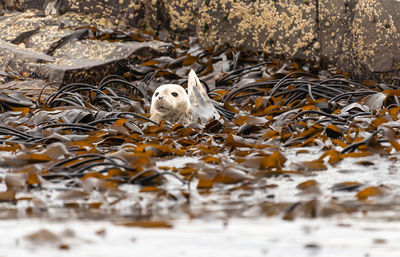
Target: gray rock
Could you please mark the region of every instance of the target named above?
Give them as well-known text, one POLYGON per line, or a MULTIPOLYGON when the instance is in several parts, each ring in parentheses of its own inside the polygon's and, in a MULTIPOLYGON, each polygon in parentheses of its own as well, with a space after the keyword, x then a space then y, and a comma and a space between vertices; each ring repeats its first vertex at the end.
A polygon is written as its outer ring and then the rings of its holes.
POLYGON ((0 65, 4 71, 5 70, 18 71, 22 73, 28 73, 32 77, 46 77, 48 73, 47 63, 52 63, 56 60, 53 57, 27 49, 22 49, 12 44, 0 40, 0 65))
POLYGON ((28 12, 24 13, 16 13, 4 16, 0 23, 0 64, 1 70, 17 71, 23 73, 24 77, 31 77, 45 79, 51 81, 61 81, 66 83, 81 82, 97 84, 101 79, 110 74, 122 73, 129 71, 129 63, 137 58, 145 61, 159 55, 164 55, 170 51, 171 44, 153 40, 149 42, 138 42, 134 41, 124 42, 112 42, 101 40, 90 39, 91 28, 85 21, 83 16, 66 15, 62 17, 44 17, 35 12, 28 12), (61 27, 62 24, 71 24, 84 27, 79 30, 61 27))
POLYGON ((350 71, 354 77, 361 79, 371 79, 390 82, 392 78, 398 76, 400 69, 400 40, 398 31, 400 30, 400 3, 392 0, 374 1, 338 0, 332 0, 328 1, 319 1, 320 5, 320 28, 321 56, 326 56, 331 64, 341 67, 345 71, 350 71))

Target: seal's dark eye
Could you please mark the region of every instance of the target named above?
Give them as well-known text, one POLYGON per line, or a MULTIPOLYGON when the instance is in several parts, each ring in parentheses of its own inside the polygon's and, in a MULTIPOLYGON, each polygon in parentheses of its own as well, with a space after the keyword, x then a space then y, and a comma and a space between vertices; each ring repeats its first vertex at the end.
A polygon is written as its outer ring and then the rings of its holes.
POLYGON ((156 91, 155 96, 158 96, 159 92, 157 92, 156 91))
POLYGON ((172 92, 171 95, 175 97, 179 96, 178 95, 178 93, 174 92, 172 92))

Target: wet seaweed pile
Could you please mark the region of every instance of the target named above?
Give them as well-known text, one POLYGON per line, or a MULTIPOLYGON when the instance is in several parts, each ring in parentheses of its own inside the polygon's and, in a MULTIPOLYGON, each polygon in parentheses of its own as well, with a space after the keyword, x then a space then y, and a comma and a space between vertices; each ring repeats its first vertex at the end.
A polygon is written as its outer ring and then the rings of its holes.
MULTIPOLYGON (((197 216, 222 213, 241 216, 251 207, 258 206, 254 215, 280 215, 289 220, 297 215, 314 216, 357 211, 368 206, 376 206, 375 196, 390 195, 390 188, 384 185, 369 185, 353 181, 340 181, 331 190, 345 193, 344 198, 332 197, 327 203, 318 197, 318 182, 307 178, 317 172, 329 172, 330 168, 350 159, 364 168, 375 164, 363 158, 376 156, 396 162, 399 149, 399 91, 396 86, 368 81, 354 81, 333 70, 325 70, 316 64, 293 61, 280 61, 252 53, 241 52, 220 46, 204 50, 192 39, 187 42, 173 44, 175 48, 169 56, 160 56, 141 62, 131 64, 129 74, 107 76, 97 85, 78 83, 69 84, 51 83, 43 87, 35 102, 16 91, 6 91, 0 95, 0 115, 1 186, 0 198, 3 218, 17 215, 60 217, 100 217, 144 219, 156 219, 181 213, 197 216), (148 118, 151 95, 157 86, 168 83, 186 85, 189 69, 195 69, 214 104, 223 117, 219 120, 211 120, 206 124, 196 123, 186 126, 164 122, 157 124, 148 118), (271 178, 282 177, 288 179, 295 176, 305 179, 295 187, 300 191, 313 193, 306 200, 280 201, 274 197, 273 189, 283 186, 284 181, 271 183, 271 178), (295 155, 308 152, 318 149, 311 159, 297 160, 295 155)), ((391 199, 391 207, 398 203, 391 199)), ((153 223, 157 226, 165 223, 153 223)))

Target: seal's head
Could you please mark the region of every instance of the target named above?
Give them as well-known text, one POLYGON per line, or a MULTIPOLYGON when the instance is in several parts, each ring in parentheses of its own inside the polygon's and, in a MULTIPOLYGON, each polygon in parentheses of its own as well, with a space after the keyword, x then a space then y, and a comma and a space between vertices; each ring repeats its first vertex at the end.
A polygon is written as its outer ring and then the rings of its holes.
POLYGON ((172 123, 177 123, 190 124, 192 117, 189 97, 184 89, 184 88, 179 85, 173 84, 166 84, 157 88, 153 95, 152 100, 150 111, 151 119, 158 123, 162 120, 166 120, 172 123))

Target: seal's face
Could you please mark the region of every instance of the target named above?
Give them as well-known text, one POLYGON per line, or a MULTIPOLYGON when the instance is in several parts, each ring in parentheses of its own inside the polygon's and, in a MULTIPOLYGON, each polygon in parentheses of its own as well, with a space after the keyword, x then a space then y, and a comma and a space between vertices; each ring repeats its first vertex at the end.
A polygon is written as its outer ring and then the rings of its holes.
POLYGON ((151 108, 150 110, 151 118, 158 122, 163 119, 171 121, 180 117, 174 117, 186 112, 190 112, 190 103, 189 98, 185 90, 181 86, 174 84, 167 84, 159 87, 157 89, 154 93, 152 99, 151 108))

